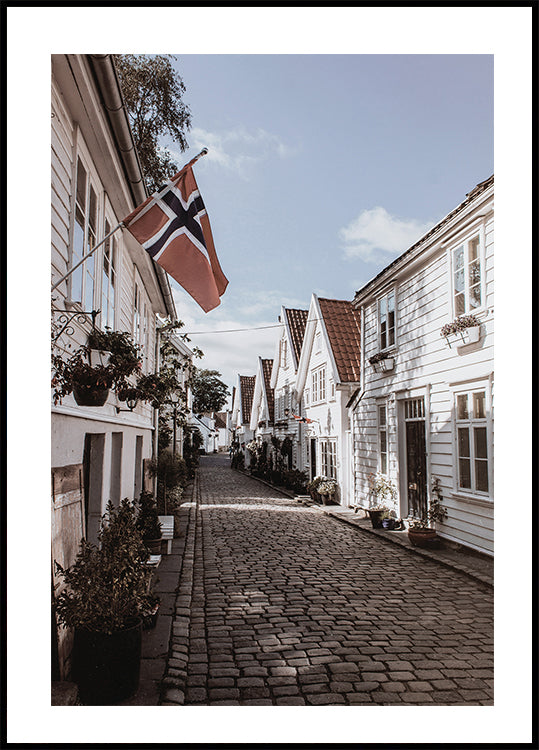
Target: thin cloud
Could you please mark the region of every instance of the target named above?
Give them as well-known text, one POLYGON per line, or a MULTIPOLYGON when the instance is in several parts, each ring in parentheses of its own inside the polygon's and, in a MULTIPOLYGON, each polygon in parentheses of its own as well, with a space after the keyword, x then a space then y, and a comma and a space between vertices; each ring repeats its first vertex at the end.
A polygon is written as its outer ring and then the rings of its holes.
POLYGON ((189 139, 192 146, 197 149, 207 147, 209 151, 204 161, 212 162, 220 167, 234 171, 244 179, 248 179, 254 167, 258 164, 274 157, 286 158, 293 154, 293 150, 281 141, 278 136, 271 134, 261 128, 251 133, 241 127, 232 130, 220 132, 212 132, 199 128, 193 128, 189 134, 189 139))
POLYGON ((406 250, 416 241, 432 226, 431 222, 424 223, 411 219, 400 219, 389 214, 387 210, 382 207, 376 207, 369 210, 364 210, 347 226, 340 230, 339 235, 343 243, 345 257, 352 259, 358 258, 369 263, 387 262, 389 256, 397 256, 406 250))

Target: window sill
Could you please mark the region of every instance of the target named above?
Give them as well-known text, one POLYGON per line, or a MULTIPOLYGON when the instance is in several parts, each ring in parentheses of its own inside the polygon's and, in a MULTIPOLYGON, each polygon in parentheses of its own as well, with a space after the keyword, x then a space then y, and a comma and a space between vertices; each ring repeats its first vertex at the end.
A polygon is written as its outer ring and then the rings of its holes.
POLYGON ((453 491, 452 493, 452 497, 459 502, 475 505, 483 507, 494 507, 494 500, 484 496, 480 496, 465 494, 459 492, 453 491))

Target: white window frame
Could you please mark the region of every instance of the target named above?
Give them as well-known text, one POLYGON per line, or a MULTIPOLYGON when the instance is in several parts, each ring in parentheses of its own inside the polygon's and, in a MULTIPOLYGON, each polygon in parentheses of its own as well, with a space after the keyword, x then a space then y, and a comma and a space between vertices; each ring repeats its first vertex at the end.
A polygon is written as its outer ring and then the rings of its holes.
POLYGON ((388 409, 388 405, 387 401, 377 401, 376 406, 377 443, 377 471, 386 477, 389 473, 389 432, 388 409), (383 440, 385 440, 385 452, 383 449, 383 440), (382 420, 381 415, 383 409, 384 419, 382 420), (384 456, 385 458, 385 467, 384 464, 384 456))
POLYGON ((311 371, 312 399, 312 405, 326 402, 326 365, 323 365, 311 371))
POLYGON ((308 388, 304 390, 304 402, 305 406, 309 406, 310 404, 310 388, 309 390, 308 388))
POLYGON ((448 266, 450 270, 450 302, 451 314, 453 318, 468 314, 482 313, 486 307, 486 269, 485 236, 484 224, 480 224, 468 231, 456 241, 452 242, 448 250, 448 266), (455 257, 456 251, 462 247, 464 248, 464 270, 468 269, 470 262, 470 251, 471 241, 477 237, 479 238, 478 258, 480 267, 480 280, 481 304, 473 308, 470 303, 470 281, 468 273, 464 273, 464 310, 457 312, 456 299, 456 285, 455 281, 456 267, 455 257))
POLYGON ((335 382, 333 378, 329 378, 329 400, 334 401, 336 398, 336 387, 335 382))
POLYGON ((376 302, 377 337, 378 350, 383 351, 394 348, 397 343, 397 287, 393 286, 377 297, 376 302), (388 300, 393 296, 393 325, 392 329, 393 335, 393 340, 389 341, 388 314, 388 300), (385 301, 386 307, 386 329, 385 333, 387 342, 383 345, 382 338, 383 334, 382 325, 381 302, 385 301))
POLYGON ((319 439, 319 449, 321 474, 327 478, 337 479, 337 439, 335 438, 319 439))
POLYGON ((280 362, 280 366, 285 370, 287 366, 287 342, 286 338, 282 338, 280 342, 280 355, 281 353, 280 362))
POLYGON ((494 493, 493 481, 494 477, 493 434, 493 394, 492 379, 488 378, 456 384, 451 387, 453 411, 453 464, 455 468, 453 475, 453 494, 457 497, 473 501, 493 503, 494 493), (476 490, 475 459, 475 443, 473 433, 474 425, 479 427, 483 425, 486 429, 486 441, 487 455, 486 459, 477 458, 477 460, 487 460, 488 491, 476 490), (471 488, 460 487, 460 481, 459 429, 467 426, 469 430, 471 488), (485 396, 485 418, 473 418, 473 393, 483 392, 485 396), (459 419, 458 408, 458 397, 468 393, 469 419, 459 419), (472 409, 472 413, 470 416, 470 405, 472 409))
MULTIPOLYGON (((73 268, 89 250, 90 232, 94 240, 91 247, 95 247, 99 242, 102 235, 103 193, 101 185, 90 158, 81 140, 77 145, 73 167, 73 188, 71 222, 71 239, 69 247, 69 268, 73 268), (84 207, 78 203, 78 177, 79 161, 86 173, 84 207), (84 222, 81 252, 75 252, 75 242, 77 222, 77 213, 81 213, 84 222), (90 198, 92 191, 95 196, 95 225, 92 230, 90 223, 90 198)), ((68 277, 68 293, 70 301, 81 306, 83 310, 94 310, 99 287, 98 280, 98 265, 95 251, 68 277), (88 279, 92 279, 91 301, 90 302, 88 286, 88 279), (80 295, 75 288, 75 281, 80 278, 80 295)))
MULTIPOLYGON (((101 312, 100 319, 100 324, 102 329, 108 328, 112 330, 116 329, 116 318, 118 314, 119 291, 120 244, 119 239, 116 235, 112 235, 105 242, 102 248, 99 267, 101 280, 99 291, 101 301, 100 308, 101 312), (114 293, 111 296, 111 287, 114 293), (108 272, 106 267, 108 260, 108 272)), ((104 227, 103 231, 106 236, 114 224, 106 214, 104 227)))

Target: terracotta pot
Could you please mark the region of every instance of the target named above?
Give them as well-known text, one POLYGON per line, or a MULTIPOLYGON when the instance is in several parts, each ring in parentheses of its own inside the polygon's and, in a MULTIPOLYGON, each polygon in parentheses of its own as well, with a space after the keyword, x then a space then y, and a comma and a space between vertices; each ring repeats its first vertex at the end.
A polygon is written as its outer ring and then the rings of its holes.
POLYGON ((437 538, 436 529, 409 529, 408 531, 408 536, 410 541, 413 546, 422 547, 424 548, 430 546, 437 538))
POLYGON ((92 386, 74 385, 73 388, 73 395, 75 400, 78 405, 87 406, 92 406, 101 407, 106 403, 109 392, 109 388, 97 388, 92 386))

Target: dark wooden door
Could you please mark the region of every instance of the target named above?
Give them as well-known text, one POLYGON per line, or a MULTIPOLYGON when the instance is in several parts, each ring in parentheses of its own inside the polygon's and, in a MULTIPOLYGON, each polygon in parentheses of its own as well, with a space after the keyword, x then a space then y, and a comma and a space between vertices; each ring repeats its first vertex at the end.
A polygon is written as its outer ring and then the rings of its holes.
POLYGON ((316 455, 316 439, 311 439, 310 444, 311 469, 311 480, 315 478, 317 474, 316 475, 317 470, 316 455))
POLYGON ((427 508, 426 463, 425 424, 424 420, 406 421, 406 444, 407 466, 408 508, 408 512, 415 517, 421 518, 425 516, 427 508))

